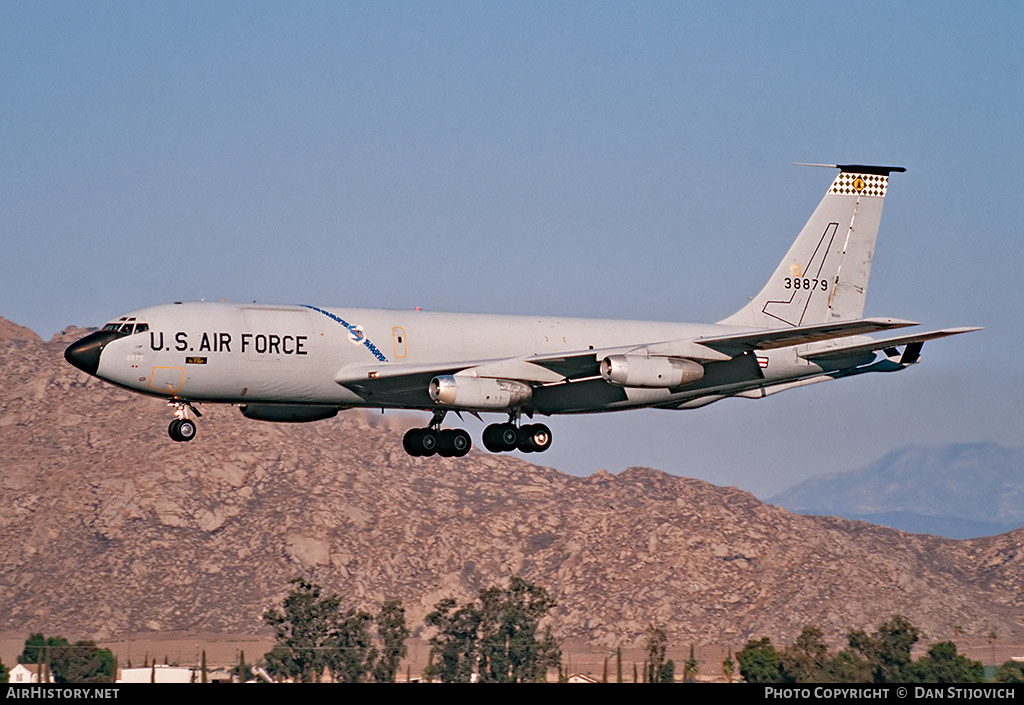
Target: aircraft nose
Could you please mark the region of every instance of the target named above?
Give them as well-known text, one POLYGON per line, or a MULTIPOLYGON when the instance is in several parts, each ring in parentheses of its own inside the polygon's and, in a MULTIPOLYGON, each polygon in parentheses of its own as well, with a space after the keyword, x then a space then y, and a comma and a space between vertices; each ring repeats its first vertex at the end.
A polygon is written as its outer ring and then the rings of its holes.
POLYGON ((101 331, 93 332, 70 345, 66 350, 64 355, 66 360, 75 367, 91 375, 95 375, 98 369, 101 351, 109 342, 122 336, 116 331, 101 331))

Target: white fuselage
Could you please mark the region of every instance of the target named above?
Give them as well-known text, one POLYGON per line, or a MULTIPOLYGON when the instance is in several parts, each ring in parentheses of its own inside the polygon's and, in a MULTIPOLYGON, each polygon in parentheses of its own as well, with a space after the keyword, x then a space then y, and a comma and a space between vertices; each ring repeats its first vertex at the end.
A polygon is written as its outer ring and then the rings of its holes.
MULTIPOLYGON (((746 330, 735 326, 637 321, 441 313, 406 311, 200 302, 160 305, 135 311, 125 316, 148 325, 148 330, 111 341, 104 347, 96 374, 101 378, 145 394, 197 402, 303 404, 345 407, 357 406, 431 408, 425 387, 413 393, 382 398, 359 393, 334 381, 340 371, 351 367, 432 366, 557 354, 717 335, 746 330)), ((536 411, 544 414, 598 411, 660 405, 821 374, 822 368, 796 356, 796 347, 757 353, 758 361, 715 363, 733 368, 681 390, 620 388, 598 379, 578 381, 571 385, 547 385, 538 389, 536 411)))

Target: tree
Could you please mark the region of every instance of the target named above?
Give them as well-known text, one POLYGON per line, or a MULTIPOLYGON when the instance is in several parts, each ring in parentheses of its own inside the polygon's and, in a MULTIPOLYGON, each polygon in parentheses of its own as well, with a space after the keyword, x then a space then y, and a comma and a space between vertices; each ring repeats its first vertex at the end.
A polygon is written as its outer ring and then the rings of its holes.
POLYGON ((1003 663, 996 671, 994 677, 994 682, 1005 683, 1024 683, 1024 662, 1010 660, 1003 663))
POLYGON ((46 663, 50 655, 51 651, 54 647, 69 646, 68 640, 62 637, 53 637, 47 638, 41 633, 32 633, 26 640, 23 650, 17 658, 17 662, 23 664, 42 664, 46 663))
POLYGON ((779 655, 788 680, 794 682, 825 682, 829 653, 827 645, 823 642, 823 633, 821 629, 813 626, 806 626, 798 636, 794 644, 787 648, 779 655))
POLYGON ((683 674, 684 678, 684 682, 690 683, 694 682, 699 670, 699 664, 695 657, 694 647, 691 643, 690 648, 689 657, 684 666, 684 670, 683 674))
POLYGON ((232 670, 232 675, 238 678, 238 682, 242 683, 246 683, 255 678, 255 675, 252 669, 252 665, 246 662, 244 649, 239 652, 239 662, 232 670))
POLYGON ((910 679, 911 649, 919 639, 920 631, 903 615, 896 615, 879 625, 874 634, 870 636, 861 630, 851 631, 847 637, 851 651, 865 659, 871 666, 873 683, 891 683, 906 682, 910 679))
POLYGON ((46 637, 41 633, 33 633, 27 638, 22 652, 18 657, 18 662, 25 664, 39 664, 43 681, 47 671, 52 674, 53 680, 58 683, 94 683, 113 682, 116 675, 116 662, 111 650, 98 648, 93 641, 81 641, 71 644, 63 637, 46 637))
POLYGON ((436 669, 434 665, 434 651, 432 648, 428 653, 428 662, 422 674, 423 680, 428 683, 431 683, 435 674, 436 669))
POLYGON ((367 612, 350 609, 339 617, 328 639, 325 657, 326 664, 330 669, 336 681, 348 683, 364 682, 373 668, 377 653, 371 635, 370 626, 373 622, 373 616, 367 612))
POLYGON ((479 601, 456 609, 457 602, 450 598, 440 601, 426 618, 426 624, 438 631, 429 640, 440 661, 432 668, 432 674, 446 682, 469 681, 475 672, 483 682, 530 682, 543 679, 548 669, 558 667, 561 657, 561 650, 549 626, 539 633, 539 623, 556 604, 544 588, 529 583, 513 576, 507 588, 492 587, 479 591, 479 601))
POLYGON ((55 683, 113 683, 116 676, 116 664, 114 654, 108 649, 100 649, 91 641, 78 641, 73 644, 54 647, 51 657, 51 669, 55 683))
POLYGON ((322 596, 320 586, 300 578, 289 581, 294 586, 283 602, 283 611, 273 608, 264 613, 263 621, 274 630, 276 644, 265 656, 268 672, 276 676, 296 678, 302 682, 319 682, 327 665, 327 650, 333 646, 340 602, 336 595, 322 596))
POLYGON ((666 665, 665 660, 667 648, 667 637, 664 630, 650 623, 646 630, 647 639, 645 648, 647 653, 646 668, 646 683, 662 682, 662 672, 666 665))
POLYGON ((616 683, 623 683, 622 660, 621 647, 617 647, 616 652, 616 683))
POLYGON ((844 649, 829 658, 826 664, 827 681, 838 683, 868 683, 873 681, 874 667, 870 662, 858 653, 850 649, 844 649))
POLYGON ((776 683, 787 682, 782 664, 778 654, 768 637, 764 637, 758 640, 749 640, 745 646, 737 655, 741 676, 749 683, 776 683))
POLYGON ((731 646, 729 646, 727 655, 722 663, 722 671, 727 683, 731 683, 733 677, 735 672, 735 663, 732 657, 731 650, 731 646))
POLYGON ((393 680, 399 659, 404 652, 404 638, 409 634, 404 625, 404 611, 399 603, 388 603, 378 617, 378 628, 383 630, 381 638, 387 642, 389 662, 379 665, 371 627, 375 621, 375 617, 366 611, 354 609, 343 610, 338 595, 323 595, 319 586, 300 577, 290 581, 294 587, 285 598, 281 610, 273 608, 264 613, 263 621, 274 629, 276 642, 272 650, 265 655, 268 671, 274 675, 297 679, 303 682, 320 681, 328 668, 336 681, 359 682, 367 680, 374 669, 379 667, 378 674, 393 680))
POLYGON ((539 623, 557 603, 544 588, 529 583, 518 577, 513 577, 507 588, 491 587, 480 592, 480 678, 482 682, 534 682, 542 680, 548 668, 556 666, 562 656, 560 650, 549 628, 538 638, 539 623))
POLYGON ((971 660, 962 655, 958 654, 956 645, 951 640, 932 645, 926 655, 913 664, 910 670, 912 682, 925 683, 980 683, 984 681, 984 668, 981 662, 971 660))
POLYGON ((373 679, 377 682, 394 682, 400 660, 406 656, 407 652, 406 640, 411 635, 406 623, 404 607, 397 601, 389 601, 384 603, 376 618, 377 634, 381 644, 379 657, 373 668, 373 679))
POLYGON ((0 659, 0 683, 7 683, 9 679, 9 671, 7 667, 3 663, 0 659))
POLYGON ((432 662, 429 667, 429 678, 437 677, 443 682, 470 682, 477 665, 477 657, 481 616, 478 608, 472 604, 455 610, 457 603, 453 598, 447 598, 435 604, 435 609, 425 617, 426 625, 436 628, 438 633, 430 638, 432 662), (434 664, 433 657, 435 653, 441 659, 434 664))

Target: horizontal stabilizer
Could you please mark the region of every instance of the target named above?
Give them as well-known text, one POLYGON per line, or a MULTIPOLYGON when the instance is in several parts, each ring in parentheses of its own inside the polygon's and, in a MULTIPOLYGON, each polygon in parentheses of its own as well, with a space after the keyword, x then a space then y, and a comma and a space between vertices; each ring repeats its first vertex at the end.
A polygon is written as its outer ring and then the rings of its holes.
MULTIPOLYGON (((916 353, 920 353, 920 346, 924 341, 980 330, 980 327, 960 327, 933 331, 912 335, 874 340, 866 343, 826 348, 818 350, 801 353, 800 357, 810 360, 821 360, 847 357, 861 353, 897 348, 904 345, 916 347, 916 353)), ((905 354, 902 362, 907 365, 916 360, 916 354, 910 356, 905 354)))
POLYGON ((810 163, 793 163, 798 166, 806 166, 832 168, 836 168, 840 169, 842 173, 853 173, 888 176, 891 173, 905 173, 907 168, 898 166, 867 165, 853 164, 832 164, 810 163))
POLYGON ((776 329, 769 329, 755 332, 705 338, 698 338, 694 342, 716 350, 738 353, 749 350, 767 350, 863 334, 885 330, 916 325, 914 322, 889 318, 871 318, 858 320, 776 329))

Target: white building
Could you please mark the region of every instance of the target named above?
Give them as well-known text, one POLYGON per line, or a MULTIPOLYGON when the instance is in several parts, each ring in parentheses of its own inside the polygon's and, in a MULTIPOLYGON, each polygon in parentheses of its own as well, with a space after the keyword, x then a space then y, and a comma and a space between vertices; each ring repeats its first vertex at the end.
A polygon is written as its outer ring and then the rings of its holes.
MULTIPOLYGON (((11 684, 33 684, 39 682, 38 670, 40 668, 38 664, 22 664, 20 663, 9 670, 9 678, 8 682, 11 684)), ((52 682, 52 676, 48 676, 46 682, 52 682)))
POLYGON ((120 668, 120 675, 116 683, 197 683, 201 681, 201 674, 197 668, 161 665, 156 665, 152 667, 120 668))

